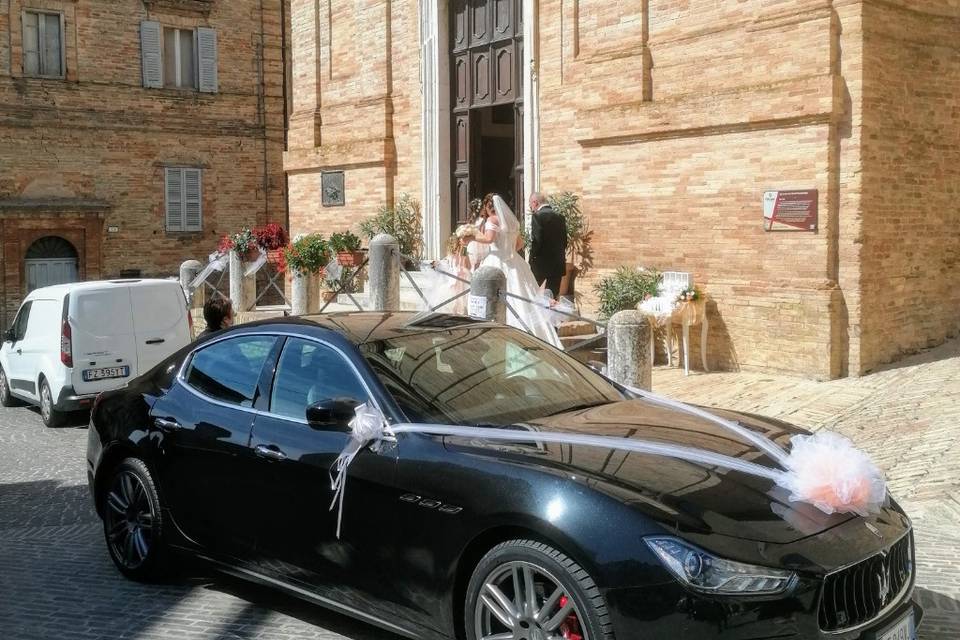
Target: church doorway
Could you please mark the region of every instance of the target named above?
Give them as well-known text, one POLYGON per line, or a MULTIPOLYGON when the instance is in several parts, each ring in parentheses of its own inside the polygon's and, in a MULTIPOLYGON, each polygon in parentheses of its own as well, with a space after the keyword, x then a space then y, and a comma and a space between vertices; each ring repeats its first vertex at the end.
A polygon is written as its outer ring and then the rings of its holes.
POLYGON ((491 192, 499 193, 523 220, 523 108, 522 71, 523 45, 522 0, 452 0, 450 7, 451 140, 452 222, 453 227, 470 221, 470 201, 491 192))

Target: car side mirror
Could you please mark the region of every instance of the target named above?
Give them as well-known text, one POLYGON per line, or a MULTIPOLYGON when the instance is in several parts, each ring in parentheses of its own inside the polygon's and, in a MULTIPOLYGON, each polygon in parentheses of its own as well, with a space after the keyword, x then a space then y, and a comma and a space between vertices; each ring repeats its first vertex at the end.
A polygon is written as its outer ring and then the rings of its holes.
POLYGON ((15 333, 12 327, 4 331, 3 336, 4 342, 15 342, 15 337, 16 339, 15 333))
POLYGON ((312 428, 320 430, 328 430, 345 431, 349 430, 349 422, 355 417, 355 408, 361 403, 351 398, 342 397, 322 400, 308 406, 306 410, 306 420, 312 428))

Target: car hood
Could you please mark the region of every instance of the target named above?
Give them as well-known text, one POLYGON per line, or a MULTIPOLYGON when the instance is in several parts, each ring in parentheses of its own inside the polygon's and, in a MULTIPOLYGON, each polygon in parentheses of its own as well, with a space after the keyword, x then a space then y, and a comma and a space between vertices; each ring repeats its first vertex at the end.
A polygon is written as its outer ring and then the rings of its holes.
MULTIPOLYGON (((765 479, 747 474, 656 455, 576 445, 531 445, 470 441, 470 445, 493 449, 517 462, 549 467, 574 477, 644 512, 678 532, 721 534, 745 539, 782 544, 793 542, 839 525, 853 517, 846 514, 827 515, 809 504, 790 502, 787 492, 765 479)), ((599 435, 694 447, 775 468, 777 464, 761 451, 711 421, 641 400, 629 400, 556 415, 508 428, 599 435)), ((737 421, 788 448, 790 436, 805 432, 786 423, 733 412, 709 409, 716 415, 737 421)))

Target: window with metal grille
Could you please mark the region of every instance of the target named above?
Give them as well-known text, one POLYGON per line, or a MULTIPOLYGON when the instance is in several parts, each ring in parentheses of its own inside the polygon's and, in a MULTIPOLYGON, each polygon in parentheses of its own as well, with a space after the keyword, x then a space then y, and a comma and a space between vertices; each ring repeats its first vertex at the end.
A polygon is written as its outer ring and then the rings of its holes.
POLYGON ((171 232, 185 232, 202 230, 202 169, 183 167, 166 167, 165 172, 165 203, 166 231, 171 232))

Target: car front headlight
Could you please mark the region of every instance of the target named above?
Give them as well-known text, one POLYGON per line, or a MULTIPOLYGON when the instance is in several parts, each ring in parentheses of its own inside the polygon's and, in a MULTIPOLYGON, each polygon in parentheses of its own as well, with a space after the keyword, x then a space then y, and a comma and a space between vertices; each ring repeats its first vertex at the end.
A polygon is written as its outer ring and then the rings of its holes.
POLYGON ((720 558, 677 538, 664 536, 644 537, 644 541, 663 563, 668 570, 684 584, 695 590, 707 593, 731 595, 765 595, 781 593, 787 590, 793 583, 797 575, 793 572, 741 563, 720 558))

